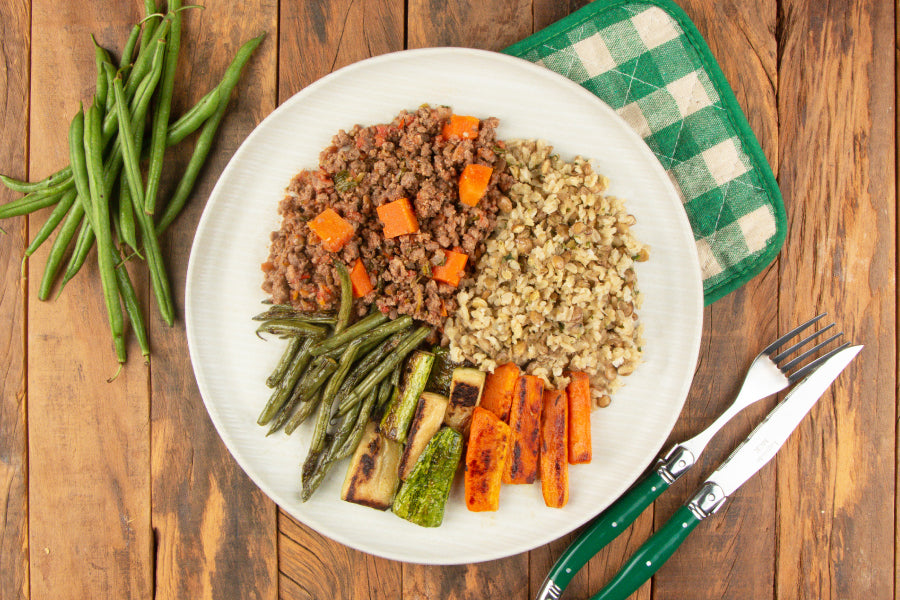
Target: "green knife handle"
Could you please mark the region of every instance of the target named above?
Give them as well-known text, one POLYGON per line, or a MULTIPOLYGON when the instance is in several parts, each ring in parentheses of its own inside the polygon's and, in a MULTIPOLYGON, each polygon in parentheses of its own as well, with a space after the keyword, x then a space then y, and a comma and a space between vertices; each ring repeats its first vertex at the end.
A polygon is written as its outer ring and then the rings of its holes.
POLYGON ((658 570, 670 557, 700 521, 688 506, 681 506, 671 519, 643 544, 608 584, 594 596, 590 600, 624 600, 634 592, 658 570))
POLYGON ((655 469, 644 477, 624 495, 601 514, 559 558, 548 574, 539 596, 539 600, 558 599, 576 573, 580 569, 598 552, 630 525, 669 485, 655 469))

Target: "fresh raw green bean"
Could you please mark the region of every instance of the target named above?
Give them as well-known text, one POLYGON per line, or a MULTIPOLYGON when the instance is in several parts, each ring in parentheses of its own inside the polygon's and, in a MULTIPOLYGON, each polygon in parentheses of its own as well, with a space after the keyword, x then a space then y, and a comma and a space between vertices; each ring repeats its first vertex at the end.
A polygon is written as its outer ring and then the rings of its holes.
MULTIPOLYGON (((94 233, 86 214, 81 221, 81 225, 74 249, 71 256, 57 294, 57 298, 67 283, 74 277, 83 265, 95 240, 94 233)), ((80 213, 84 214, 84 208, 79 201, 76 206, 82 206, 80 213)))
POLYGON ((323 340, 315 347, 310 352, 315 356, 322 355, 348 342, 383 323, 388 320, 387 316, 379 312, 376 312, 364 318, 342 332, 323 340))
POLYGON ((262 40, 265 33, 244 44, 238 51, 234 59, 227 69, 220 84, 220 99, 215 112, 206 122, 195 146, 193 154, 172 196, 169 200, 156 227, 158 232, 164 231, 179 214, 192 191, 196 180, 210 150, 213 138, 225 113, 231 93, 237 83, 242 69, 262 40))
POLYGON ((128 111, 121 79, 118 75, 113 81, 113 88, 116 98, 116 109, 119 115, 121 149, 124 163, 124 169, 136 220, 140 226, 148 265, 151 276, 151 285, 162 317, 169 326, 174 325, 174 305, 168 280, 159 246, 150 216, 143 211, 144 200, 139 161, 134 145, 134 139, 131 124, 131 116, 128 111))
POLYGON ((130 321, 141 351, 146 361, 149 360, 150 349, 147 331, 143 316, 143 312, 137 299, 137 297, 124 263, 114 270, 115 271, 118 289, 121 296, 126 313, 130 321))
MULTIPOLYGON (((350 435, 341 447, 336 456, 337 460, 349 457, 354 453, 363 435, 364 431, 378 399, 378 391, 374 387, 361 407, 350 435)), ((348 417, 354 414, 352 411, 346 415, 348 417)))
POLYGON ((119 66, 125 76, 130 71, 135 49, 142 30, 142 24, 140 23, 134 25, 123 49, 119 66))
MULTIPOLYGON (((310 448, 310 452, 321 451, 327 426, 330 421, 338 390, 348 374, 353 363, 356 359, 360 344, 358 340, 353 340, 343 354, 337 368, 325 387, 314 430, 310 448)), ((300 423, 289 422, 285 431, 290 434, 300 423)))
POLYGON ((107 78, 105 73, 104 64, 112 64, 111 58, 106 50, 98 44, 94 36, 91 34, 91 39, 94 45, 96 71, 97 71, 94 101, 102 105, 106 105, 109 91, 107 78))
POLYGON ((120 225, 120 231, 119 235, 120 241, 126 244, 135 252, 139 254, 135 221, 129 186, 123 182, 119 187, 118 213, 118 217, 120 225))
POLYGON ((363 400, 368 393, 385 378, 389 376, 394 369, 401 364, 408 354, 414 350, 431 332, 431 327, 421 326, 405 336, 405 337, 392 353, 391 353, 369 373, 366 377, 344 400, 339 408, 339 414, 344 414, 357 403, 363 400))
POLYGON ((278 413, 290 396, 301 377, 306 371, 312 359, 309 350, 316 341, 312 338, 307 338, 294 358, 280 384, 275 390, 258 418, 257 423, 262 426, 268 424, 278 413))
POLYGON ((328 378, 337 369, 337 361, 326 357, 317 357, 310 366, 307 372, 295 388, 290 398, 281 410, 266 435, 270 435, 282 427, 292 415, 297 405, 311 400, 328 378))
POLYGON ((84 142, 85 162, 91 197, 92 214, 91 223, 96 225, 95 232, 100 275, 117 359, 122 364, 126 359, 126 351, 124 337, 124 321, 120 305, 113 258, 108 195, 103 187, 102 176, 101 116, 99 108, 95 103, 87 112, 82 121, 76 117, 70 130, 70 138, 77 137, 79 120, 84 132, 83 138, 84 142))
POLYGON ((206 120, 214 114, 218 105, 220 97, 220 89, 218 85, 209 92, 184 114, 173 123, 168 126, 167 132, 166 143, 168 147, 178 144, 191 134, 202 126, 206 120))
POLYGON ((147 37, 147 43, 142 44, 127 80, 124 85, 124 89, 126 96, 130 96, 134 95, 140 82, 150 71, 157 49, 152 41, 156 39, 156 43, 164 43, 172 20, 170 15, 166 15, 158 25, 154 28, 148 23, 145 29, 153 32, 147 37))
POLYGON ((48 207, 57 204, 68 189, 60 193, 51 193, 49 189, 44 191, 32 192, 25 196, 9 202, 0 207, 0 218, 4 219, 28 214, 40 209, 48 207))
POLYGON ((144 0, 145 17, 142 21, 145 29, 141 35, 141 49, 146 47, 154 34, 155 22, 156 19, 154 15, 158 14, 158 8, 155 0, 144 0))
POLYGON ((322 338, 328 331, 323 327, 298 320, 284 318, 286 319, 275 319, 264 322, 257 328, 256 332, 258 337, 262 333, 268 333, 274 335, 286 335, 292 337, 312 336, 322 338))
POLYGON ((17 179, 4 175, 0 175, 0 181, 9 189, 23 193, 28 193, 46 189, 54 186, 72 176, 71 167, 67 166, 59 171, 37 182, 30 182, 17 179))
POLYGON ((47 220, 38 232, 24 253, 25 257, 30 257, 50 235, 64 218, 76 200, 76 191, 73 189, 66 193, 56 206, 47 220))
POLYGON ((54 240, 47 258, 38 293, 38 298, 43 301, 48 300, 62 260, 76 230, 83 219, 84 215, 83 208, 80 203, 72 207, 68 212, 58 234, 54 240))
POLYGON ((337 335, 346 329, 350 321, 353 299, 352 287, 349 272, 346 267, 342 262, 335 260, 334 265, 338 273, 338 277, 340 284, 340 301, 337 320, 334 328, 333 335, 337 335))
POLYGON ((304 342, 303 338, 296 337, 290 340, 283 354, 275 368, 266 381, 267 388, 275 388, 280 384, 297 354, 304 342))
MULTIPOLYGON (((156 201, 163 164, 163 158, 166 146, 166 140, 180 46, 181 30, 180 0, 169 0, 168 9, 172 17, 158 98, 152 124, 147 181, 144 202, 144 211, 151 215, 155 212, 156 201)), ((153 0, 146 0, 151 4, 153 0)))

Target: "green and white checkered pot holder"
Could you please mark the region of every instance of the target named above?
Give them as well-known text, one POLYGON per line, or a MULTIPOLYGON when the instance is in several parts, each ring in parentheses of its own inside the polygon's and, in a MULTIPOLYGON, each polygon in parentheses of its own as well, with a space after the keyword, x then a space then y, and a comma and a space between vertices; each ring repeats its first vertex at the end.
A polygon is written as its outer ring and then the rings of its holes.
POLYGON ((765 268, 778 253, 785 238, 786 220, 781 195, 768 163, 727 82, 704 40, 686 14, 670 0, 598 0, 538 33, 506 49, 506 53, 538 63, 577 82, 609 105, 640 134, 668 173, 680 195, 695 236, 704 282, 704 291, 707 304, 735 290, 765 268))

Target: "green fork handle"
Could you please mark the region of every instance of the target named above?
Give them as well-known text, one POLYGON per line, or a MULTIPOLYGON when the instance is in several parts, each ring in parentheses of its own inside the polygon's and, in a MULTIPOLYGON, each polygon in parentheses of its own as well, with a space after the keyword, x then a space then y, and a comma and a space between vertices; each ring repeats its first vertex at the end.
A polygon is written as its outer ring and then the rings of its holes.
POLYGON ((550 570, 538 596, 538 600, 557 600, 576 573, 598 552, 614 539, 636 519, 669 485, 655 469, 645 476, 625 494, 608 508, 591 524, 586 528, 575 542, 570 545, 550 570))
POLYGON ((687 506, 682 506, 665 525, 661 528, 642 545, 609 583, 590 599, 592 600, 624 600, 634 592, 658 570, 671 556, 701 520, 687 506))

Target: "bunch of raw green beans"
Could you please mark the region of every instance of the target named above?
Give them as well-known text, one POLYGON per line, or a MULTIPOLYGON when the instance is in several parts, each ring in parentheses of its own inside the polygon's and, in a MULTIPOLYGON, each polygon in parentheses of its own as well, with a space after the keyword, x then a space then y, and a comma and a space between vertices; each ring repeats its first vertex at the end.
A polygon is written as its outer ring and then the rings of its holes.
POLYGON ((240 48, 219 84, 177 120, 170 119, 181 35, 181 0, 169 0, 166 14, 158 14, 155 0, 144 0, 148 16, 133 27, 117 67, 107 51, 94 42, 98 82, 91 107, 77 112, 69 127, 70 165, 41 181, 27 182, 0 175, 6 187, 27 195, 0 206, 0 218, 20 216, 55 205, 49 217, 25 251, 24 263, 58 229, 46 262, 37 297, 47 301, 58 277, 65 258, 69 258, 58 291, 80 270, 95 242, 105 304, 107 309, 117 360, 122 364, 126 361, 125 320, 127 316, 145 358, 150 351, 143 314, 124 263, 138 256, 147 260, 151 285, 161 315, 168 325, 174 324, 174 303, 157 237, 176 219, 190 195, 242 69, 265 35, 250 40, 240 48), (165 149, 178 143, 200 129, 191 157, 172 195, 158 211, 157 202, 165 149))
POLYGON ((403 361, 433 331, 428 326, 413 328, 412 317, 404 316, 391 320, 377 310, 350 325, 353 298, 349 274, 343 264, 335 262, 341 285, 341 301, 337 313, 301 313, 286 305, 275 305, 252 319, 262 322, 256 331, 288 338, 288 346, 266 383, 274 390, 257 421, 259 425, 270 425, 269 435, 282 428, 289 435, 318 409, 310 449, 302 470, 302 500, 309 499, 333 464, 353 454, 372 415, 386 406, 398 387, 403 361))

